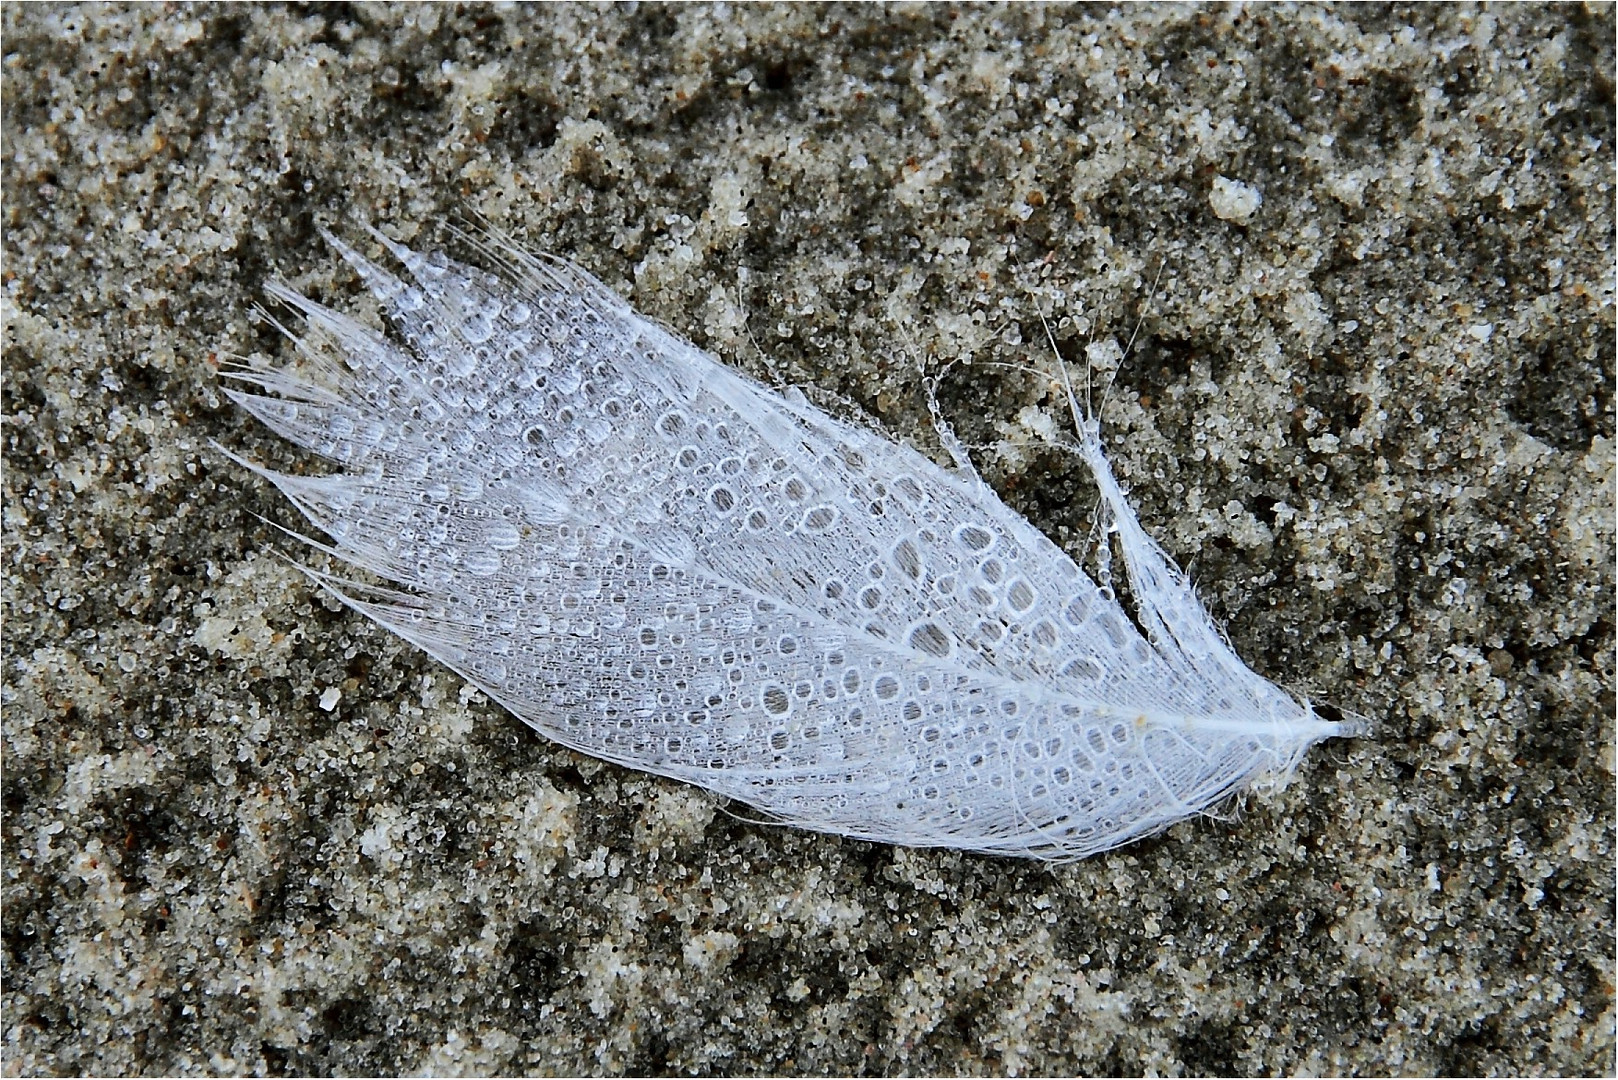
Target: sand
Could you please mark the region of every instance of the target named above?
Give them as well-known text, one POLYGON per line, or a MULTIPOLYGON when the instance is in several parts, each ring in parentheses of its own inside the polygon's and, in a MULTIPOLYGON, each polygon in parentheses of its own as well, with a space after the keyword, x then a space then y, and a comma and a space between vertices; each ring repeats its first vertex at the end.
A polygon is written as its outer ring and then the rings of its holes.
POLYGON ((1068 1073, 1611 1074, 1614 1063, 1614 13, 1611 5, 1387 8, 749 7, 53 7, 4 5, 4 655, 4 1073, 1068 1073), (1083 552, 1096 500, 1081 463, 1049 441, 1069 420, 1047 377, 1004 364, 1050 366, 1041 312, 1069 362, 1115 354, 1140 325, 1104 413, 1110 451, 1145 525, 1192 574, 1243 659, 1282 686, 1377 721, 1375 737, 1318 747, 1288 784, 1114 853, 1066 867, 873 845, 761 825, 691 789, 598 763, 551 745, 414 649, 321 596, 284 558, 296 512, 209 441, 281 468, 317 469, 220 395, 220 357, 286 358, 286 342, 252 312, 272 277, 373 321, 377 311, 315 231, 322 223, 352 237, 354 212, 420 247, 456 246, 444 223, 481 216, 533 248, 567 255, 724 361, 874 423, 941 460, 918 370, 941 373, 940 402, 997 492, 1060 544, 1083 552))

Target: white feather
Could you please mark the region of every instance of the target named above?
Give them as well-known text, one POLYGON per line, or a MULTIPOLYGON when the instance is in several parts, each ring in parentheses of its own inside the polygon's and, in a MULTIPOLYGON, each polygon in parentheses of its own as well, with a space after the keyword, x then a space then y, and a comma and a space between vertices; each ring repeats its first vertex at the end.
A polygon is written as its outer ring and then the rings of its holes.
POLYGON ((326 549, 398 588, 359 586, 316 575, 346 602, 454 669, 546 736, 590 755, 689 782, 758 807, 788 825, 878 841, 1042 858, 1083 857, 1160 830, 1267 776, 1288 773, 1314 741, 1358 732, 1358 725, 1329 722, 1244 666, 1212 623, 1185 578, 1141 528, 1107 465, 1094 421, 1080 423, 1080 446, 1126 561, 1143 637, 1113 597, 980 481, 945 431, 962 470, 952 474, 905 447, 757 384, 640 316, 588 274, 560 260, 531 256, 495 237, 482 246, 498 276, 412 251, 370 232, 409 273, 404 281, 327 236, 389 310, 403 346, 278 284, 269 293, 302 313, 304 370, 237 372, 232 398, 278 433, 342 466, 319 479, 262 470, 333 543, 326 549))

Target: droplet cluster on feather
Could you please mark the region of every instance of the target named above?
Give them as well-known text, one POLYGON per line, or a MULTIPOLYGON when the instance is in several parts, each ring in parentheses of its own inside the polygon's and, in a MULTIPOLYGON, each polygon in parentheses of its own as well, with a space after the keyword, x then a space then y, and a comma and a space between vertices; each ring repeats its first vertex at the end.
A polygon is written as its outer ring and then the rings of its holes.
POLYGON ((1083 857, 1160 830, 1266 775, 1290 770, 1313 741, 1349 733, 1250 671, 1223 640, 1184 578, 1141 528, 1105 462, 1094 422, 1082 424, 1080 444, 1128 567, 1141 633, 1114 598, 981 482, 951 437, 955 473, 877 434, 759 385, 642 317, 584 271, 491 238, 479 245, 498 275, 416 252, 369 232, 409 274, 404 281, 327 235, 388 310, 403 346, 278 284, 268 291, 303 315, 299 369, 234 371, 233 399, 281 435, 339 464, 341 471, 315 478, 262 470, 331 541, 329 552, 400 587, 380 588, 314 575, 347 603, 447 664, 548 737, 588 754, 698 785, 764 810, 785 824, 878 841, 1042 858, 1083 857))

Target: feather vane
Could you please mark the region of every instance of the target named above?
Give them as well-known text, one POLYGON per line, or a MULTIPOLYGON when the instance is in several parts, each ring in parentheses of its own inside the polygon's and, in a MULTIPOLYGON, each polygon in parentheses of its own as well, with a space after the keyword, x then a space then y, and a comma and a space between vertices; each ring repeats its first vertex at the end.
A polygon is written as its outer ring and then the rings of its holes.
POLYGON ((1097 482, 1130 577, 1138 624, 1063 551, 999 500, 944 430, 960 467, 951 472, 883 436, 756 383, 643 317, 583 270, 489 236, 479 244, 494 273, 410 250, 369 229, 402 276, 326 235, 388 311, 398 342, 276 283, 267 292, 302 316, 298 369, 236 371, 230 397, 281 436, 336 463, 339 471, 313 478, 260 469, 331 542, 326 550, 392 585, 362 587, 315 575, 347 604, 451 667, 550 739, 606 760, 688 782, 757 807, 785 824, 876 841, 1045 858, 1080 858, 1155 832, 1266 776, 1288 773, 1314 741, 1360 731, 1356 722, 1330 722, 1246 667, 1219 633, 1184 576, 1143 530, 1110 471, 1094 421, 1080 423, 1079 450, 1097 482))

